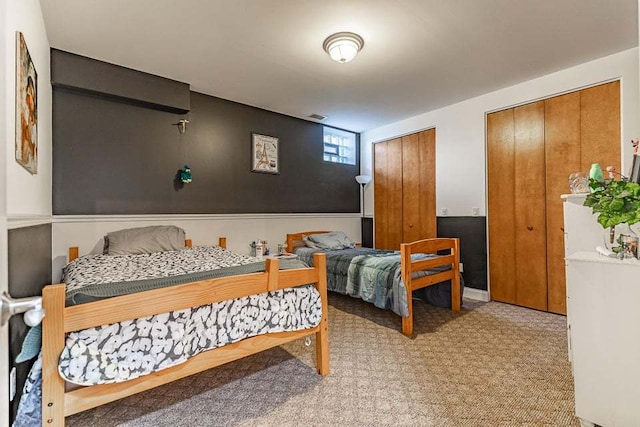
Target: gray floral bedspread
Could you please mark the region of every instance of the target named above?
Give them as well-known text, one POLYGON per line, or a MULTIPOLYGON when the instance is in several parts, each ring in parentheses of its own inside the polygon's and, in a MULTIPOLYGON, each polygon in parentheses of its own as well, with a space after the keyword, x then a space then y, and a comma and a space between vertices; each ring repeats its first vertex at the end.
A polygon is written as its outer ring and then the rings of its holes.
MULTIPOLYGON (((405 317, 409 316, 408 309, 406 288, 401 278, 400 255, 399 251, 391 251, 362 248, 325 251, 303 247, 294 249, 299 259, 313 266, 313 254, 317 252, 326 252, 327 268, 327 281, 329 290, 352 296, 374 304, 377 307, 390 310, 399 315, 405 317)), ((451 297, 450 282, 446 281, 414 292, 414 297, 419 297, 434 305, 447 308, 451 308, 451 297)), ((415 272, 413 278, 437 273, 449 268, 441 267, 430 270, 415 272)), ((413 254, 412 261, 438 256, 433 254, 413 254)), ((463 285, 461 279, 461 296, 463 285)))

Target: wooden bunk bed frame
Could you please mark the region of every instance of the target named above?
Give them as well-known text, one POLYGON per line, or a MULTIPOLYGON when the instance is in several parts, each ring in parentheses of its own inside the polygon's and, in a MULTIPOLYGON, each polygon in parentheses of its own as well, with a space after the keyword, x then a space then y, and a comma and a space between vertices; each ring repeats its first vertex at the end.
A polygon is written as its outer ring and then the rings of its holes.
MULTIPOLYGON (((267 259, 265 272, 232 276, 206 280, 126 295, 65 308, 65 284, 49 285, 43 289, 43 305, 46 315, 43 320, 42 345, 42 415, 43 425, 63 426, 66 417, 179 379, 307 336, 316 335, 316 361, 318 373, 323 376, 329 375, 328 322, 327 304, 326 259, 323 253, 314 256, 314 267, 279 271, 279 259, 267 259), (83 387, 65 392, 65 382, 58 372, 58 359, 64 347, 67 332, 148 316, 301 285, 314 283, 322 298, 322 317, 319 325, 313 328, 296 331, 273 333, 255 336, 201 353, 178 365, 124 382, 83 387)), ((78 247, 69 249, 70 261, 78 256, 78 247)), ((220 238, 220 247, 226 247, 226 239, 220 238)), ((186 240, 186 246, 191 247, 191 241, 186 240)))
MULTIPOLYGON (((407 293, 408 317, 402 317, 402 334, 412 336, 414 327, 412 294, 414 290, 421 289, 447 280, 451 280, 451 306, 453 312, 460 312, 461 308, 460 296, 459 253, 459 238, 431 238, 408 243, 402 243, 400 248, 401 256, 401 274, 407 293), (415 261, 411 261, 411 255, 419 253, 434 253, 449 250, 449 255, 434 258, 415 261), (413 273, 438 267, 447 267, 451 268, 442 272, 413 279, 413 273)), ((287 234, 287 252, 293 252, 294 248, 300 246, 304 236, 314 234, 326 233, 329 231, 307 231, 303 232, 287 234)))

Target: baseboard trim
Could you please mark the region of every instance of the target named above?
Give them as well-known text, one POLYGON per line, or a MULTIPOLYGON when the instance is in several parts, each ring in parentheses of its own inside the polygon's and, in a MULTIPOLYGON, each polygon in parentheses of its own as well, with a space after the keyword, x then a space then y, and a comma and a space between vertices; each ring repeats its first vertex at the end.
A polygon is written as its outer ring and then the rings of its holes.
POLYGON ((466 287, 465 286, 463 294, 463 297, 466 298, 479 301, 487 302, 490 300, 488 291, 484 290, 466 287))

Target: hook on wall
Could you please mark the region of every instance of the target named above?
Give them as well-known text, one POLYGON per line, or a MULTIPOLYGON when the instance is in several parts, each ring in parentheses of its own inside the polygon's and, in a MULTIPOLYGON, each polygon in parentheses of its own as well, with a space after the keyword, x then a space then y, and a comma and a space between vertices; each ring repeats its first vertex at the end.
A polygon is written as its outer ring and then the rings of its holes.
POLYGON ((180 134, 184 134, 186 131, 186 126, 189 122, 189 120, 185 119, 180 119, 177 123, 171 124, 177 126, 180 133, 180 134))

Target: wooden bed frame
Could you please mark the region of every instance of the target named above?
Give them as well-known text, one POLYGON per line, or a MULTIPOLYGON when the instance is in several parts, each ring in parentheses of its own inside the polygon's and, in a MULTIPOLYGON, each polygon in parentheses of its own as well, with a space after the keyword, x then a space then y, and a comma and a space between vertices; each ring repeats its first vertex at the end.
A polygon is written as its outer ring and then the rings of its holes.
MULTIPOLYGON (((451 304, 453 312, 459 312, 461 308, 460 297, 459 252, 459 238, 432 238, 401 244, 401 274, 407 293, 407 298, 409 317, 402 317, 402 334, 412 336, 414 326, 412 292, 419 289, 448 280, 451 280, 451 304), (416 261, 411 261, 411 255, 419 253, 435 253, 446 250, 450 251, 448 255, 435 258, 416 261), (449 265, 450 269, 442 272, 413 279, 413 273, 449 265)), ((287 251, 291 252, 303 242, 303 236, 314 234, 325 233, 329 231, 306 231, 297 233, 287 234, 287 251)))
MULTIPOLYGON (((294 340, 316 334, 316 360, 318 373, 325 377, 329 372, 328 320, 327 307, 326 262, 324 254, 318 254, 314 259, 315 268, 305 268, 280 271, 278 259, 266 259, 266 272, 218 278, 147 291, 69 307, 65 307, 65 284, 50 285, 43 288, 43 307, 46 313, 42 326, 42 415, 43 425, 63 426, 66 417, 170 382, 294 340), (178 310, 300 285, 314 283, 321 296, 322 304, 322 316, 320 324, 314 328, 297 331, 264 334, 252 337, 198 354, 181 364, 131 380, 119 383, 89 386, 65 392, 65 382, 58 372, 58 360, 65 344, 65 334, 69 332, 151 315, 178 310)), ((70 248, 70 256, 78 256, 78 248, 70 248)), ((220 238, 220 246, 226 247, 226 239, 220 238)))

